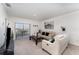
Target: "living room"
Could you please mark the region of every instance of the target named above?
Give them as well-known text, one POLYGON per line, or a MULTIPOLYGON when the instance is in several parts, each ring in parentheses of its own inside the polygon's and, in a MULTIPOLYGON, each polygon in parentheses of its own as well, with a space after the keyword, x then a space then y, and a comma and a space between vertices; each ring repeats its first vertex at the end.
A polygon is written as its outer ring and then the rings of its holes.
MULTIPOLYGON (((2 16, 2 14, 4 18, 5 18, 6 22, 4 25, 5 25, 6 23, 6 28, 7 27, 11 28, 11 30, 13 34, 13 38, 14 44, 13 43, 14 48, 13 46, 14 51, 14 55, 79 55, 79 38, 78 34, 79 30, 78 26, 79 22, 78 24, 79 14, 79 4, 77 3, 62 3, 64 4, 60 3, 28 3, 30 4, 26 3, 2 3, 1 5, 0 3, 2 9, 3 8, 5 9, 1 11, 0 12, 4 12, 0 15, 2 16), (20 31, 19 32, 19 33, 16 32, 20 31), (15 25, 18 24, 20 25, 15 25), (27 27, 28 24, 28 29, 27 27), (4 13, 6 13, 6 15, 5 14, 4 13), (6 16, 4 17, 4 16, 4 15, 6 16), (27 28, 27 32, 26 30, 27 28), (18 28, 20 29, 17 29, 18 28)), ((0 41, 0 44, 2 44, 3 40, 1 43, 0 41)), ((4 33, 5 29, 3 32, 4 33)), ((3 27, 4 28, 5 26, 3 27)))

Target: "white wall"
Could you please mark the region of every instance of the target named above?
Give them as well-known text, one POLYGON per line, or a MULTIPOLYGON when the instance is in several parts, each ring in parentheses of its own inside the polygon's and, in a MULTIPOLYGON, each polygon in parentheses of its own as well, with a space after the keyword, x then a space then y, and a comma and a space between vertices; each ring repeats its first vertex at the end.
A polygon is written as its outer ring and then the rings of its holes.
MULTIPOLYGON (((34 34, 35 33, 39 30, 40 21, 30 20, 32 19, 27 19, 16 17, 9 17, 9 23, 10 23, 9 27, 11 27, 14 32, 14 33, 16 36, 15 29, 15 23, 17 22, 21 23, 25 23, 30 24, 30 35, 34 34), (38 27, 33 27, 33 25, 38 25, 38 27)), ((15 40, 15 36, 14 37, 15 40)))
POLYGON ((5 27, 6 23, 5 18, 7 19, 7 16, 4 9, 2 5, 0 3, 0 47, 4 44, 5 40, 5 39, 6 30, 5 32, 6 28, 5 30, 6 25, 5 27))
MULTIPOLYGON (((46 20, 47 21, 54 21, 54 30, 50 30, 53 31, 54 31, 58 33, 64 33, 62 32, 60 27, 63 26, 66 28, 65 34, 66 33, 67 34, 71 44, 78 45, 79 47, 79 11, 76 11, 68 14, 66 14, 56 17, 46 20)), ((43 27, 41 28, 44 30, 47 30, 43 28, 45 27, 43 27)), ((42 23, 43 24, 45 21, 42 22, 42 23)))

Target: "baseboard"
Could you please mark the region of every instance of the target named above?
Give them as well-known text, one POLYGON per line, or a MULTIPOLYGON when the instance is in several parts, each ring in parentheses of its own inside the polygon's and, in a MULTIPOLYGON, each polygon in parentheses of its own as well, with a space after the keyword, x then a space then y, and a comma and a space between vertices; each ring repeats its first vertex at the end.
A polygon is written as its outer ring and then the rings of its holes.
POLYGON ((78 46, 79 46, 78 44, 73 43, 69 43, 69 45, 78 46))

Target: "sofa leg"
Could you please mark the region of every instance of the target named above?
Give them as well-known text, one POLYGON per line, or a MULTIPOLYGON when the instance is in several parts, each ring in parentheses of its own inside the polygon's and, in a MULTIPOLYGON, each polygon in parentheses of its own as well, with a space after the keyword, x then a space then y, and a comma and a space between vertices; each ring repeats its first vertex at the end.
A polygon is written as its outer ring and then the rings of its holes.
POLYGON ((49 52, 42 48, 42 50, 49 54, 49 55, 53 55, 49 53, 49 52))

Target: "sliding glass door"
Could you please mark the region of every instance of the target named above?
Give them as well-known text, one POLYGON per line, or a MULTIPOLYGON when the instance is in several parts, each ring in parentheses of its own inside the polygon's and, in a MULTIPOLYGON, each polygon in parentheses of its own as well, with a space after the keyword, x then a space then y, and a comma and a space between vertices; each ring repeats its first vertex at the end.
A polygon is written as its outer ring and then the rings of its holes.
POLYGON ((16 29, 16 39, 28 39, 30 34, 30 24, 24 23, 16 23, 16 27, 15 25, 16 29))

